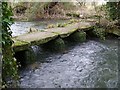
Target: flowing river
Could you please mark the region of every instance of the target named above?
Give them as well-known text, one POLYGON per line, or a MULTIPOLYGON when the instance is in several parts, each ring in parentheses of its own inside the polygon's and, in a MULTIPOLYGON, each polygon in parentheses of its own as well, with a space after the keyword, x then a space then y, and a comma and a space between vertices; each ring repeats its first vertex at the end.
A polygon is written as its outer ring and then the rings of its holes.
POLYGON ((117 87, 118 77, 118 40, 110 39, 103 41, 93 40, 89 40, 86 42, 75 45, 71 45, 65 52, 61 53, 54 53, 40 50, 42 49, 36 46, 34 46, 34 50, 35 50, 37 56, 37 60, 36 64, 29 66, 29 68, 25 69, 21 72, 20 87, 29 88, 115 88, 117 87), (42 61, 42 63, 39 62, 42 61))
MULTIPOLYGON (((46 51, 41 48, 37 46, 33 46, 34 53, 36 54, 37 61, 33 64, 28 66, 20 71, 20 87, 23 88, 117 88, 118 80, 118 39, 114 39, 110 38, 111 39, 107 39, 104 41, 94 39, 88 40, 86 42, 75 44, 69 44, 65 51, 59 53, 49 52, 51 51, 46 51)), ((13 33, 12 35, 15 36, 23 34, 28 32, 30 27, 35 27, 40 29, 44 29, 44 27, 49 23, 44 22, 43 21, 41 26, 41 22, 16 22, 11 26, 13 33)))

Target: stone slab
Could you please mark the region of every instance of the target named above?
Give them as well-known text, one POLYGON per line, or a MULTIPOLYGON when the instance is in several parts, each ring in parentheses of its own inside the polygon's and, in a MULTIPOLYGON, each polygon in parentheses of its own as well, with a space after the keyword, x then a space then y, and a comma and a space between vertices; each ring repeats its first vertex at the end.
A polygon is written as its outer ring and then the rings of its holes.
POLYGON ((22 41, 30 43, 32 45, 37 45, 45 43, 51 40, 56 38, 58 35, 58 34, 47 32, 32 32, 34 33, 29 33, 22 35, 16 37, 15 39, 19 41, 22 41))
POLYGON ((114 34, 118 36, 120 36, 120 29, 108 29, 110 30, 106 30, 106 32, 114 34))
POLYGON ((69 35, 76 31, 80 29, 87 29, 93 26, 90 24, 90 21, 89 23, 85 22, 78 22, 80 23, 76 23, 65 26, 67 27, 56 28, 46 29, 45 31, 47 32, 56 33, 60 35, 62 39, 63 38, 70 36, 69 35))
POLYGON ((68 36, 78 30, 89 28, 92 26, 90 22, 78 22, 80 23, 75 23, 67 25, 66 27, 62 27, 56 28, 45 29, 45 31, 40 32, 42 31, 29 33, 14 37, 13 39, 15 43, 14 42, 13 47, 15 51, 19 51, 23 50, 28 47, 34 45, 38 45, 43 44, 49 42, 49 41, 54 39, 58 37, 59 36, 62 38, 68 37, 68 36))
POLYGON ((28 42, 16 40, 14 37, 13 40, 14 42, 12 46, 14 51, 17 52, 17 51, 21 51, 25 50, 30 47, 30 43, 28 42))

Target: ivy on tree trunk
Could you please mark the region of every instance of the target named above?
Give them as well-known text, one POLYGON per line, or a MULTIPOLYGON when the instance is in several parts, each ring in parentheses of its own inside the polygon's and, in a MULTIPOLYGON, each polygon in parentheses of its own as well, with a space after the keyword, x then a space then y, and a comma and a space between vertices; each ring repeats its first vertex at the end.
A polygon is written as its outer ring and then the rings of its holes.
POLYGON ((9 7, 7 2, 2 2, 2 86, 3 88, 8 87, 16 87, 16 83, 18 78, 17 69, 16 59, 13 57, 14 52, 13 52, 12 48, 13 40, 11 39, 12 35, 11 35, 12 33, 10 29, 10 25, 13 24, 13 21, 11 17, 13 15, 12 12, 11 8, 9 7))

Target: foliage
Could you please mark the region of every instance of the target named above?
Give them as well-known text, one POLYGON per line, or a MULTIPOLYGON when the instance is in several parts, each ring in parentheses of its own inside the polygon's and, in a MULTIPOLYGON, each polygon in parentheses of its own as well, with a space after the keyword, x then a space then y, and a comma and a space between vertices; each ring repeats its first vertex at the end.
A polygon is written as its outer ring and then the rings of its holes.
MULTIPOLYGON (((61 2, 59 3, 63 5, 63 9, 66 10, 72 10, 76 9, 76 4, 75 6, 73 2, 61 2)), ((70 0, 70 1, 71 1, 72 0, 70 0)))
POLYGON ((95 26, 93 32, 96 36, 103 40, 105 40, 105 30, 106 29, 95 26))
POLYGON ((3 88, 6 87, 10 87, 12 85, 16 86, 15 85, 16 81, 18 77, 17 72, 17 66, 16 61, 13 57, 13 53, 14 54, 11 45, 12 47, 13 42, 11 38, 11 35, 12 33, 10 29, 10 25, 14 22, 13 21, 11 17, 13 15, 11 9, 11 7, 10 9, 7 2, 2 2, 2 55, 3 53, 2 62, 2 82, 3 88), (10 82, 7 81, 9 80, 10 82))
POLYGON ((16 14, 15 11, 16 13, 15 9, 16 10, 15 8, 14 11, 15 16, 22 16, 23 14, 23 17, 17 17, 21 20, 38 20, 40 18, 52 18, 56 17, 58 18, 65 17, 66 13, 66 11, 74 11, 72 10, 76 8, 76 6, 71 2, 56 2, 58 3, 52 2, 19 2, 17 3, 11 3, 10 5, 14 8, 18 6, 26 7, 27 9, 26 8, 25 13, 20 14, 22 13, 16 14))
POLYGON ((107 8, 108 14, 109 12, 109 16, 112 20, 116 20, 120 19, 120 1, 118 2, 107 2, 106 6, 107 8))

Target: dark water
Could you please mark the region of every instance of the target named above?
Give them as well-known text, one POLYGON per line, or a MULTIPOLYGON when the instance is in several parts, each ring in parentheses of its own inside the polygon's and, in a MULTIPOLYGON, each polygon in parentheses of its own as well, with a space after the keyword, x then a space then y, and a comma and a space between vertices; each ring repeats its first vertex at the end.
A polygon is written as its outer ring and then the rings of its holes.
POLYGON ((21 21, 15 22, 16 23, 12 24, 11 29, 13 33, 12 34, 13 37, 16 36, 27 33, 29 32, 30 28, 31 27, 35 28, 39 30, 44 30, 45 27, 50 24, 54 24, 66 22, 69 20, 41 20, 43 21, 38 21, 32 22, 34 21, 30 22, 19 22, 21 21))
POLYGON ((21 76, 20 83, 21 81, 20 87, 31 88, 99 88, 97 87, 104 88, 113 88, 117 87, 118 77, 118 40, 116 39, 108 39, 104 41, 94 40, 89 40, 86 42, 75 45, 69 46, 69 48, 63 53, 58 53, 56 54, 51 52, 43 51, 38 47, 36 46, 33 47, 35 54, 36 52, 38 62, 35 62, 37 63, 30 66, 29 65, 29 69, 26 69, 21 72, 21 76), (40 63, 39 61, 45 61, 44 63, 40 63))

